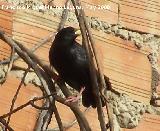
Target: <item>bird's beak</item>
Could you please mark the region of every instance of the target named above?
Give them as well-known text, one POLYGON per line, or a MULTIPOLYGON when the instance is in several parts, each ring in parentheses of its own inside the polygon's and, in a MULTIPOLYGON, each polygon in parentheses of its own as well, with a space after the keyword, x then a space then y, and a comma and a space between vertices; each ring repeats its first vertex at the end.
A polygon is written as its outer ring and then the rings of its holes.
POLYGON ((82 35, 81 34, 81 33, 80 29, 76 29, 75 31, 75 35, 78 36, 82 35))

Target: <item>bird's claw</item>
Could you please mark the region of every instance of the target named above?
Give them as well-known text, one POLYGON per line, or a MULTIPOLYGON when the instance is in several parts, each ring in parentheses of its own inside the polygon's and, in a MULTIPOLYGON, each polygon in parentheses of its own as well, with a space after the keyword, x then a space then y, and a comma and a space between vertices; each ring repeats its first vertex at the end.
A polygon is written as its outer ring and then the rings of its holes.
POLYGON ((78 96, 69 96, 66 100, 65 102, 76 102, 81 98, 78 96))

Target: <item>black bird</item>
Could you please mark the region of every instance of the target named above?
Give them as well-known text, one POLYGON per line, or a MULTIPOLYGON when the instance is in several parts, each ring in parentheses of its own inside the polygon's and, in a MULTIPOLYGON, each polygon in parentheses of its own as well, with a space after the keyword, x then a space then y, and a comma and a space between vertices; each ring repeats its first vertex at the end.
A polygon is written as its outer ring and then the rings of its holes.
POLYGON ((91 107, 96 107, 96 103, 95 98, 92 92, 92 88, 89 70, 89 64, 86 52, 84 48, 78 43, 75 40, 79 34, 77 34, 77 30, 72 27, 67 27, 62 29, 56 34, 56 35, 52 45, 49 52, 49 56, 50 64, 56 69, 59 74, 60 77, 69 85, 73 88, 79 91, 79 95, 75 96, 76 97, 72 96, 67 98, 66 102, 74 102, 78 100, 82 93, 82 104, 86 107, 93 106, 91 107))

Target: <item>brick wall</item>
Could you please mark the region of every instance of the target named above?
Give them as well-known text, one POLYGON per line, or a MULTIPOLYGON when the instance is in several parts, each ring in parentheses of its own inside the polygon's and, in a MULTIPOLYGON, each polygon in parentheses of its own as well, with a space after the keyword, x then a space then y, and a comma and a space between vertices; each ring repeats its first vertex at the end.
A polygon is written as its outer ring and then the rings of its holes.
MULTIPOLYGON (((131 42, 112 35, 109 35, 101 31, 97 31, 92 29, 93 34, 99 50, 100 55, 103 62, 104 73, 110 77, 112 84, 113 88, 120 92, 128 94, 132 98, 136 100, 146 102, 144 103, 149 104, 150 97, 151 75, 151 66, 147 58, 148 53, 148 49, 141 50, 137 50, 133 43, 131 42)), ((130 29, 148 33, 159 34, 159 29, 160 17, 158 4, 160 4, 158 0, 151 1, 145 0, 127 1, 123 0, 119 1, 119 5, 117 4, 118 0, 105 2, 105 0, 83 0, 82 4, 97 5, 101 4, 102 5, 106 4, 110 6, 110 10, 106 10, 92 11, 86 8, 86 14, 91 17, 99 17, 100 20, 107 22, 110 24, 115 24, 119 23, 126 27, 130 29), (118 16, 118 7, 120 9, 120 13, 118 16)), ((16 12, 0 10, 0 27, 4 29, 7 33, 25 45, 26 47, 30 48, 32 47, 52 32, 56 31, 58 24, 60 20, 58 17, 53 17, 49 15, 36 12, 27 11, 27 12, 20 11, 16 12)), ((11 120, 11 127, 13 124, 14 130, 32 130, 37 116, 37 111, 30 108, 26 108, 21 112, 16 113, 11 120)), ((18 85, 19 80, 13 77, 8 77, 7 81, 2 87, 0 93, 0 107, 1 105, 0 112, 1 114, 5 113, 9 110, 9 106, 12 98, 18 85)), ((143 130, 150 131, 158 131, 160 118, 156 115, 145 114, 144 117, 137 128, 133 129, 121 129, 125 131, 132 130, 139 131, 143 130)), ((27 87, 23 87, 17 103, 18 106, 23 103, 29 99, 34 95, 41 95, 40 91, 32 85, 28 85, 27 87)), ((92 109, 86 113, 88 118, 91 122, 91 126, 94 131, 99 130, 99 126, 95 110, 92 109)), ((44 62, 48 63, 48 51, 51 43, 49 42, 35 52, 44 62)), ((10 54, 10 47, 6 44, 0 40, 0 60, 7 58, 10 54)), ((74 120, 74 116, 69 110, 65 110, 65 113, 63 113, 64 106, 58 104, 58 108, 62 111, 61 115, 64 121, 69 123, 72 120, 74 120)), ((25 63, 21 60, 18 60, 15 64, 25 67, 25 63)), ((69 131, 75 130, 79 129, 77 125, 74 125, 69 131)), ((57 5, 62 5, 64 1, 55 0, 57 5)), ((55 122, 54 117, 50 128, 55 127, 55 122)), ((67 21, 67 25, 73 25, 77 27, 77 24, 68 22, 67 21)))
MULTIPOLYGON (((37 117, 38 113, 37 110, 36 110, 30 106, 28 106, 20 111, 19 111, 12 115, 10 125, 14 130, 19 131, 29 131, 33 130, 35 122, 36 122, 37 117)), ((7 77, 7 81, 1 86, 0 97, 0 115, 2 115, 9 112, 13 96, 14 96, 17 89, 20 83, 20 80, 16 78, 15 77, 15 76, 10 75, 7 77)), ((39 88, 32 85, 28 85, 26 86, 22 85, 22 86, 14 107, 15 108, 24 104, 28 101, 34 97, 39 96, 43 95, 42 94, 39 88)), ((38 101, 39 105, 41 104, 38 101)))

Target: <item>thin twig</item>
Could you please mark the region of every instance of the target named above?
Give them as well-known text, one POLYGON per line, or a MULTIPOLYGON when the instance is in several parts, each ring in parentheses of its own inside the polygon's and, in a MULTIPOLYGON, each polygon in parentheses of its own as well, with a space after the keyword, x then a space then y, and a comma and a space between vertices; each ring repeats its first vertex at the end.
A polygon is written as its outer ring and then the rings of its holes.
MULTIPOLYGON (((34 63, 31 59, 26 53, 26 52, 21 50, 21 48, 19 48, 19 46, 10 38, 4 34, 0 32, 0 35, 1 39, 8 43, 10 46, 14 46, 16 50, 16 51, 21 57, 21 58, 25 60, 27 64, 28 64, 33 68, 40 80, 43 86, 42 92, 43 92, 49 95, 50 94, 50 90, 49 87, 55 88, 54 87, 54 85, 51 79, 48 78, 47 74, 45 74, 43 70, 41 68, 40 69, 38 65, 34 63)), ((51 104, 53 99, 52 98, 49 99, 50 101, 51 104)))
POLYGON ((45 106, 42 107, 38 106, 31 102, 30 104, 32 104, 30 105, 36 109, 41 110, 49 110, 51 108, 49 107, 43 107, 45 106))
MULTIPOLYGON (((66 130, 73 126, 73 125, 77 124, 77 119, 74 120, 68 124, 66 125, 64 125, 64 127, 66 130)), ((58 127, 54 127, 56 128, 47 129, 47 131, 59 131, 59 128, 58 127)))
MULTIPOLYGON (((82 14, 82 17, 84 20, 85 25, 88 32, 88 35, 91 42, 91 44, 94 54, 96 60, 97 66, 99 73, 98 75, 100 75, 100 83, 101 91, 100 89, 101 95, 105 98, 107 97, 104 95, 104 91, 106 88, 106 83, 105 83, 103 71, 100 65, 100 61, 97 54, 98 54, 98 52, 95 45, 95 41, 94 41, 92 33, 89 28, 87 20, 85 16, 85 14, 83 10, 81 10, 82 14)), ((110 105, 107 101, 107 99, 105 99, 106 103, 106 108, 108 113, 108 117, 110 125, 110 130, 112 131, 114 130, 113 119, 112 115, 113 113, 112 109, 110 105)), ((101 124, 103 123, 102 127, 103 126, 104 127, 106 125, 105 122, 104 114, 102 108, 98 111, 99 113, 97 114, 100 114, 100 120, 101 124), (100 113, 102 110, 102 116, 100 113)), ((80 4, 79 2, 79 6, 81 6, 80 4)), ((104 130, 106 130, 105 127, 104 130)), ((107 88, 109 88, 108 86, 107 88)))
MULTIPOLYGON (((24 104, 14 109, 8 113, 4 114, 1 116, 0 115, 0 119, 6 118, 7 117, 13 114, 26 107, 30 105, 32 106, 34 102, 35 103, 37 101, 45 99, 51 97, 49 96, 53 96, 53 94, 49 95, 47 95, 39 97, 36 97, 30 100, 24 104)), ((45 109, 45 108, 44 107, 44 109, 45 109)))
MULTIPOLYGON (((73 103, 73 107, 72 105, 70 108, 73 112, 75 116, 76 117, 80 127, 81 131, 91 131, 91 129, 87 120, 83 114, 80 110, 78 106, 73 103)), ((62 91, 65 96, 67 97, 71 95, 70 91, 69 91, 63 81, 64 80, 59 79, 57 82, 58 85, 62 91)))
POLYGON ((7 78, 8 74, 10 71, 13 65, 14 60, 15 48, 13 46, 11 52, 10 61, 8 67, 8 69, 5 76, 5 80, 7 78))
POLYGON ((47 4, 49 5, 53 2, 55 1, 53 0, 48 0, 47 4))
MULTIPOLYGON (((87 120, 84 115, 81 111, 76 105, 72 104, 69 106, 71 110, 72 110, 75 115, 75 117, 76 117, 79 124, 80 128, 81 131, 91 131, 91 129, 89 125, 87 120)), ((63 104, 67 105, 70 104, 65 102, 65 98, 64 101, 65 103, 63 104)), ((61 99, 59 102, 60 102, 63 100, 61 99)), ((59 100, 57 99, 56 99, 57 101, 59 100)))
MULTIPOLYGON (((26 52, 33 60, 34 58, 34 61, 38 63, 44 70, 49 76, 53 77, 53 79, 58 77, 55 72, 54 72, 46 65, 37 57, 36 58, 35 54, 32 53, 22 45, 20 43, 16 43, 22 48, 23 48, 24 52, 26 52)), ((75 116, 77 113, 78 115, 76 116, 78 120, 80 117, 79 124, 83 123, 84 126, 85 124, 86 129, 88 129, 89 131, 90 128, 88 123, 86 119, 83 115, 79 109, 79 108, 74 106, 75 107, 73 107, 70 109, 74 112, 75 116)), ((67 97, 71 95, 71 92, 70 94, 66 86, 62 80, 58 81, 57 82, 57 83, 62 91, 65 95, 67 97)))
MULTIPOLYGON (((25 53, 28 51, 24 50, 22 51, 16 43, 10 38, 1 32, 0 33, 0 38, 10 45, 10 46, 14 46, 16 51, 18 55, 20 55, 23 60, 32 67, 35 72, 39 78, 42 84, 42 86, 41 90, 44 91, 45 94, 50 94, 50 89, 49 89, 47 84, 46 82, 51 79, 49 78, 48 78, 47 74, 43 73, 45 72, 40 68, 39 67, 37 64, 35 64, 31 58, 31 57, 27 56, 29 55, 25 53)), ((70 104, 66 104, 65 102, 65 98, 64 100, 60 99, 59 98, 59 102, 61 102, 66 105, 69 106, 75 115, 78 121, 79 125, 81 125, 83 124, 84 128, 85 126, 86 131, 90 131, 91 130, 87 120, 86 119, 83 114, 78 107, 73 104, 74 105, 70 104)), ((66 96, 70 94, 66 87, 63 81, 63 83, 59 83, 60 87, 63 91, 63 92, 66 96)), ((53 84, 54 83, 48 83, 49 85, 49 87, 55 88, 53 84)), ((46 69, 48 70, 48 66, 44 65, 43 69, 46 67, 47 67, 46 69)), ((49 70, 52 72, 53 72, 50 68, 49 70)), ((34 55, 33 53, 32 55, 34 55)), ((56 73, 52 73, 54 74, 56 73)), ((80 127, 81 129, 81 126, 80 127)))
POLYGON ((2 118, 0 118, 0 123, 1 123, 6 127, 8 127, 6 128, 10 131, 14 131, 6 122, 6 120, 2 118))
MULTIPOLYGON (((37 41, 37 45, 36 43, 35 46, 30 49, 32 53, 33 52, 34 52, 39 48, 51 40, 51 38, 53 38, 55 34, 55 32, 51 32, 48 36, 38 42, 37 41)), ((10 58, 6 59, 2 61, 0 61, 0 64, 8 64, 10 62, 10 58)), ((13 58, 14 61, 19 59, 21 57, 18 55, 14 55, 13 58)), ((2 31, 2 33, 3 33, 3 32, 2 31)))
POLYGON ((120 3, 118 1, 118 20, 117 24, 120 25, 120 10, 121 12, 120 7, 120 3))
MULTIPOLYGON (((39 124, 39 128, 41 124, 41 128, 44 130, 45 128, 46 130, 50 122, 53 112, 55 113, 55 116, 60 129, 60 131, 63 131, 63 127, 60 116, 59 115, 58 111, 56 107, 54 99, 53 101, 52 99, 50 104, 52 105, 50 109, 49 107, 49 110, 45 111, 41 111, 43 112, 43 116, 44 116, 44 112, 46 112, 45 115, 45 122, 44 120, 42 124, 42 121, 40 125, 39 123, 37 126, 37 129, 39 124)), ((43 76, 46 78, 47 82, 50 86, 48 86, 50 91, 52 92, 56 92, 55 88, 52 81, 51 82, 51 78, 48 74, 48 76, 44 73, 42 71, 43 76)), ((29 57, 33 59, 34 58, 31 52, 21 44, 20 43, 16 41, 16 42, 22 50, 26 50, 25 51, 28 55, 29 57)), ((46 103, 47 105, 50 103, 46 103)), ((41 61, 39 60, 38 60, 39 62, 41 61)), ((43 69, 45 70, 44 67, 43 69)))
MULTIPOLYGON (((39 116, 39 120, 38 118, 39 123, 43 123, 44 124, 43 125, 38 124, 36 127, 37 129, 35 130, 39 130, 40 127, 42 129, 45 128, 47 127, 43 127, 41 126, 45 125, 44 122, 40 122, 43 120, 43 116, 47 116, 44 118, 48 121, 51 121, 48 119, 51 119, 51 115, 52 113, 53 115, 52 110, 48 110, 48 112, 44 111, 43 110, 39 116)), ((60 23, 58 29, 57 28, 58 31, 63 28, 67 18, 68 13, 68 9, 64 9, 62 14, 62 18, 60 23)), ((58 114, 58 109, 57 111, 56 107, 54 102, 53 110, 55 110, 55 115, 57 122, 59 126, 59 129, 62 131, 64 130, 63 127, 61 120, 58 114)), ((65 4, 65 6, 68 6, 69 2, 69 0, 67 0, 65 4)), ((42 61, 37 60, 42 66, 43 67, 44 67, 42 63, 40 62, 42 61)), ((33 59, 34 56, 31 55, 33 59)), ((49 76, 52 76, 49 74, 48 72, 49 76)), ((45 67, 44 70, 46 69, 45 67)))
MULTIPOLYGON (((24 83, 25 78, 30 69, 30 67, 28 67, 24 74, 24 75, 18 87, 14 96, 12 100, 12 103, 10 109, 10 111, 11 113, 14 107, 14 105, 18 96, 19 93, 23 83, 24 83)), ((11 116, 10 114, 7 121, 7 125, 9 124, 11 117, 11 116)), ((7 126, 5 127, 5 131, 7 131, 7 126)))
MULTIPOLYGON (((64 129, 66 130, 72 127, 76 124, 78 123, 76 122, 78 122, 76 118, 73 120, 73 121, 67 124, 64 124, 64 129)), ((57 127, 51 129, 47 129, 47 131, 59 131, 59 128, 57 127)), ((86 113, 90 110, 90 106, 89 108, 86 108, 83 113, 85 114, 86 113)))
MULTIPOLYGON (((113 122, 113 110, 112 107, 110 103, 106 104, 106 110, 107 110, 108 118, 109 119, 109 122, 108 122, 109 123, 110 131, 115 131, 115 129, 114 129, 115 127, 114 127, 114 122, 113 122)), ((106 102, 107 103, 107 102, 106 102)))
MULTIPOLYGON (((62 13, 61 20, 58 27, 57 31, 62 30, 60 29, 64 28, 65 22, 66 22, 69 10, 66 8, 65 8, 62 13)), ((68 7, 70 3, 70 0, 66 0, 65 5, 65 7, 68 7)))
MULTIPOLYGON (((74 107, 71 108, 71 109, 77 118, 78 120, 78 122, 79 123, 81 130, 83 127, 84 126, 87 131, 91 130, 90 129, 88 122, 79 109, 79 108, 74 106, 74 107), (83 123, 83 126, 82 125, 83 123)), ((60 87, 62 91, 65 95, 66 96, 68 97, 71 93, 69 93, 69 92, 65 85, 63 81, 60 82, 61 84, 58 83, 58 84, 60 87)), ((68 13, 64 13, 65 15, 65 17, 62 17, 62 22, 60 22, 60 27, 59 25, 60 28, 59 29, 63 27, 66 20, 67 16, 68 13)), ((48 71, 48 73, 54 78, 58 78, 53 76, 57 76, 54 72, 50 71, 50 69, 46 66, 44 65, 48 71), (52 73, 52 74, 49 73, 53 72, 52 73)), ((70 1, 67 2, 66 0, 66 6, 69 2, 70 1)))
MULTIPOLYGON (((53 105, 51 109, 55 112, 54 113, 55 117, 58 124, 59 130, 61 131, 65 131, 62 121, 58 112, 58 109, 57 109, 54 101, 54 107, 53 105)), ((50 120, 51 120, 51 119, 50 118, 50 120)))
POLYGON ((76 10, 75 11, 77 18, 79 22, 80 27, 82 34, 82 36, 85 42, 84 41, 86 51, 89 59, 90 69, 90 74, 92 82, 92 86, 94 87, 93 90, 93 92, 95 95, 97 108, 98 116, 100 123, 101 129, 102 131, 106 131, 106 129, 107 131, 105 122, 104 118, 104 114, 103 113, 101 100, 98 91, 99 93, 97 80, 95 67, 94 65, 94 61, 91 53, 92 53, 89 46, 89 41, 87 37, 86 28, 84 17, 83 15, 85 14, 83 12, 80 8, 79 12, 76 8, 76 6, 80 6, 80 5, 79 1, 76 1, 72 0, 73 6, 74 6, 76 10))

